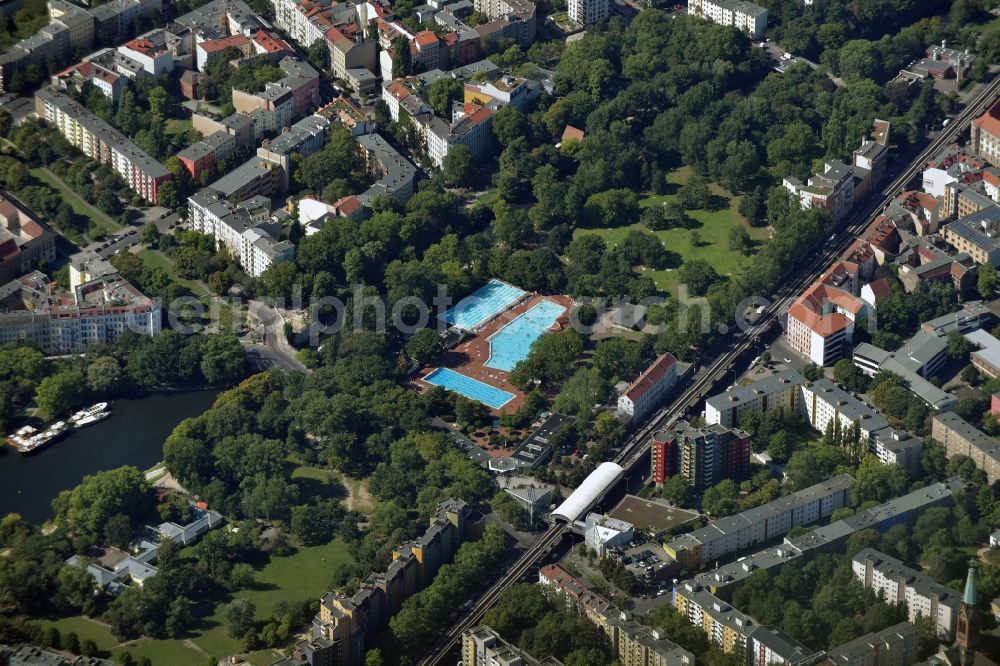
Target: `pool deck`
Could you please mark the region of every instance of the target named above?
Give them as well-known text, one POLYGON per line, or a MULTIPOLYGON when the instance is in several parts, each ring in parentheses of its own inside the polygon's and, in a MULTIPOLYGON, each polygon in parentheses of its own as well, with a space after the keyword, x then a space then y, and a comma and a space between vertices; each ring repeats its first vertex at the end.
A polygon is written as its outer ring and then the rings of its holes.
MULTIPOLYGON (((543 300, 553 301, 567 308, 567 312, 555 324, 565 323, 568 312, 573 307, 573 299, 564 295, 544 296, 532 294, 514 307, 504 311, 456 347, 444 353, 437 362, 420 370, 417 378, 412 381, 413 385, 421 389, 429 388, 433 386, 421 379, 438 367, 448 368, 505 391, 512 393, 515 397, 502 408, 502 412, 513 413, 524 403, 525 394, 509 383, 507 372, 485 366, 490 357, 490 346, 488 338, 519 316, 532 308, 543 300)), ((492 410, 494 414, 499 414, 501 410, 492 410)))

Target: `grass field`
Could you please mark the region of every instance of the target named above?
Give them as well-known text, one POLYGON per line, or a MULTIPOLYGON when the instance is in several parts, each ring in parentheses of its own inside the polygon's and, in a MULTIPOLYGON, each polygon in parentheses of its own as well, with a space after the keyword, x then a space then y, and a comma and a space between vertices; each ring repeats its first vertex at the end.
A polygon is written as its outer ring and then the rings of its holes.
MULTIPOLYGON (((719 274, 728 275, 739 270, 748 259, 728 246, 728 235, 732 226, 741 225, 746 228, 752 240, 758 242, 767 238, 767 229, 750 227, 743 216, 738 213, 740 197, 731 195, 717 186, 713 186, 713 192, 729 197, 729 208, 718 211, 688 211, 688 215, 701 224, 694 229, 672 229, 653 233, 660 238, 668 249, 681 255, 684 260, 703 259, 709 262, 719 274), (691 233, 696 230, 700 236, 700 244, 696 247, 691 244, 691 233)), ((639 223, 631 225, 604 229, 578 228, 574 235, 598 234, 610 245, 615 245, 623 241, 630 231, 637 229, 649 232, 648 228, 639 223)), ((676 296, 678 276, 676 268, 657 271, 649 270, 643 272, 653 278, 659 288, 676 296)), ((645 194, 639 203, 641 207, 659 206, 674 198, 676 194, 660 195, 645 194)), ((686 183, 691 175, 690 169, 685 167, 669 173, 668 180, 671 184, 680 185, 686 183)))
MULTIPOLYGON (((154 664, 203 664, 209 655, 218 658, 242 652, 242 643, 229 637, 222 618, 223 604, 219 604, 212 615, 206 618, 200 627, 188 639, 160 640, 146 638, 120 643, 107 626, 101 622, 78 616, 42 622, 43 626, 56 626, 62 635, 75 632, 81 641, 89 639, 94 641, 100 650, 116 656, 127 650, 136 658, 148 656, 154 664)), ((351 562, 351 556, 346 545, 338 539, 324 545, 312 547, 300 547, 295 554, 285 557, 272 557, 267 564, 256 570, 256 588, 237 592, 233 597, 251 599, 256 606, 258 619, 263 620, 269 617, 274 603, 280 599, 294 600, 317 599, 327 591, 333 570, 338 564, 351 562)), ((281 657, 279 651, 267 649, 245 655, 250 663, 262 666, 272 663, 281 657)))
POLYGON ((122 228, 109 217, 103 214, 96 214, 78 194, 67 188, 43 169, 35 167, 29 170, 33 176, 56 190, 71 207, 76 214, 88 219, 94 228, 90 235, 109 234, 115 233, 122 228))
MULTIPOLYGON (((256 572, 256 589, 239 591, 233 598, 247 598, 255 604, 258 618, 262 620, 270 616, 273 604, 280 599, 292 600, 319 599, 327 590, 334 568, 341 563, 350 563, 351 556, 345 544, 338 539, 325 545, 310 547, 300 547, 295 554, 287 557, 272 557, 268 563, 256 572)), ((241 643, 229 637, 222 618, 222 603, 213 615, 206 619, 204 629, 191 639, 194 644, 212 656, 220 657, 241 651, 241 643)))
POLYGON ((161 268, 176 282, 190 289, 194 294, 199 296, 208 295, 207 291, 201 286, 197 282, 179 277, 176 272, 176 268, 170 259, 161 254, 149 249, 144 249, 136 253, 149 268, 161 268))

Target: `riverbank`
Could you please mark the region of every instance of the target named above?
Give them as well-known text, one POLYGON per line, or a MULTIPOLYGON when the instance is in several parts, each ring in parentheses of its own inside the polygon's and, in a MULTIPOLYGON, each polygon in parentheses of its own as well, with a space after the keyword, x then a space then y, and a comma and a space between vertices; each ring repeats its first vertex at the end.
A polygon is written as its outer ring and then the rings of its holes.
POLYGON ((23 455, 4 445, 0 460, 0 516, 15 511, 31 522, 40 524, 52 517, 51 501, 62 491, 72 489, 87 475, 129 464, 147 471, 162 461, 163 443, 175 426, 185 419, 202 413, 209 408, 223 389, 214 388, 203 390, 168 390, 115 399, 111 417, 89 427, 76 431, 33 455, 23 455))

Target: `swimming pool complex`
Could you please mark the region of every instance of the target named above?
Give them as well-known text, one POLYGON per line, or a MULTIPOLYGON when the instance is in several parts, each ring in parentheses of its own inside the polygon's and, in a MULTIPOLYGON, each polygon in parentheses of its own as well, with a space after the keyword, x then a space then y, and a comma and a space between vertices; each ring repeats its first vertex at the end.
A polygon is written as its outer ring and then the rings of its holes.
POLYGON ((498 410, 511 400, 515 398, 514 394, 504 391, 462 374, 446 368, 437 368, 423 378, 425 382, 459 394, 482 403, 494 409, 498 410))
POLYGON ((466 330, 473 330, 508 308, 526 295, 525 291, 499 280, 493 279, 440 315, 440 318, 458 328, 466 330))
POLYGON ((549 329, 552 325, 565 311, 565 307, 549 300, 543 300, 519 316, 488 338, 490 346, 490 357, 484 365, 503 371, 510 372, 518 362, 526 358, 533 342, 549 329))

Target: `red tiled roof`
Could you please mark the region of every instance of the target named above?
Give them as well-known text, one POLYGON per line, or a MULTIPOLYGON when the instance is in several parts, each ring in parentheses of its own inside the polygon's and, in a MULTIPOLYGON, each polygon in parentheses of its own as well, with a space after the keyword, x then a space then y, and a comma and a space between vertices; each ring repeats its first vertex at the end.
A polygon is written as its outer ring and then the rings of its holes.
POLYGON ((995 136, 1000 137, 1000 101, 996 101, 984 115, 973 121, 981 130, 995 136))
POLYGON ((434 45, 438 43, 438 38, 436 34, 430 31, 423 31, 416 34, 415 41, 420 48, 425 48, 434 45))
POLYGON ((986 169, 983 173, 983 179, 987 182, 996 187, 1000 187, 1000 174, 994 169, 986 169))
POLYGON ((581 140, 586 136, 584 131, 569 125, 568 124, 565 128, 561 138, 562 142, 565 142, 569 140, 581 140))
POLYGON ((339 213, 345 216, 349 216, 356 212, 361 206, 361 204, 357 197, 353 195, 349 195, 340 199, 334 203, 334 208, 336 208, 339 213))
POLYGON ((198 47, 206 53, 211 53, 223 50, 228 47, 233 47, 237 48, 248 45, 251 41, 245 36, 240 34, 214 40, 210 40, 199 43, 198 47))
POLYGON ((868 285, 876 298, 882 298, 891 295, 891 288, 888 281, 884 278, 881 278, 868 285))
POLYGON ((398 101, 406 98, 411 94, 408 88, 400 81, 393 81, 387 88, 388 92, 398 101))
POLYGON ((282 39, 276 37, 264 31, 259 31, 254 38, 254 42, 258 44, 266 53, 275 53, 285 51, 292 51, 291 47, 282 39))
POLYGON ((676 364, 677 360, 673 355, 668 352, 655 360, 636 380, 626 391, 625 395, 634 402, 638 401, 641 397, 666 375, 672 367, 676 364))
POLYGON ((37 222, 33 220, 29 220, 26 222, 22 223, 21 228, 22 232, 34 239, 41 237, 45 233, 45 229, 37 222))
POLYGON ((820 283, 815 283, 795 301, 788 311, 788 318, 796 320, 825 338, 842 330, 848 326, 848 318, 838 311, 833 311, 823 315, 824 305, 831 304, 856 315, 864 308, 864 304, 858 299, 846 291, 820 283))
POLYGON ((465 103, 463 109, 466 118, 468 118, 472 123, 479 124, 492 116, 492 111, 480 105, 473 103, 465 103))

